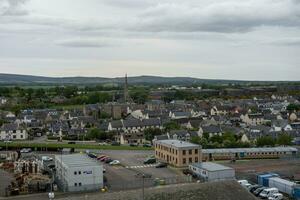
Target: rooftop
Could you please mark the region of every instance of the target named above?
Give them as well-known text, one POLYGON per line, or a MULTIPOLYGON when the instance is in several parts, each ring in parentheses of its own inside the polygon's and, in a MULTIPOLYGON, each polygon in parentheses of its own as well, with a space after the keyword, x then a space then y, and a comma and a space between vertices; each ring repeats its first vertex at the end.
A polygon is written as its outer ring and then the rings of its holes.
POLYGON ((211 162, 203 162, 199 163, 196 163, 190 164, 195 167, 204 169, 208 171, 219 171, 228 170, 232 170, 232 168, 222 165, 211 162))
POLYGON ((87 156, 88 155, 82 154, 73 154, 69 155, 55 155, 55 159, 58 159, 56 160, 61 161, 62 159, 63 164, 67 166, 68 168, 75 167, 93 166, 100 166, 99 163, 92 159, 87 156))
POLYGON ((235 148, 217 149, 203 149, 202 152, 205 153, 233 153, 252 152, 284 152, 282 151, 289 152, 298 152, 298 149, 293 147, 265 147, 261 148, 235 148))
POLYGON ((200 145, 198 145, 191 143, 183 141, 177 140, 160 140, 156 142, 164 144, 171 146, 178 147, 178 148, 191 147, 200 147, 200 145))

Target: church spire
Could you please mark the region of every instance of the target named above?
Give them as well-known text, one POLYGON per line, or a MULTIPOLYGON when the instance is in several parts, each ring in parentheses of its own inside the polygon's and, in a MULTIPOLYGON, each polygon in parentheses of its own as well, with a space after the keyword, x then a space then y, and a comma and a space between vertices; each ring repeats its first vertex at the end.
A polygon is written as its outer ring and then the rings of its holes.
POLYGON ((128 101, 128 95, 129 97, 128 92, 128 83, 127 74, 126 72, 125 77, 124 92, 124 102, 127 103, 128 101))

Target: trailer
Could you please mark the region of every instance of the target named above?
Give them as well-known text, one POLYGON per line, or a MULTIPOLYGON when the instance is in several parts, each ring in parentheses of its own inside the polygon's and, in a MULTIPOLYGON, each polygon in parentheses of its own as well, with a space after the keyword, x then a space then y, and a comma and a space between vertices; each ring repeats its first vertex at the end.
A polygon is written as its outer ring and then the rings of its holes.
POLYGON ((267 187, 269 187, 269 179, 273 177, 277 177, 280 175, 273 173, 265 173, 267 174, 263 174, 257 175, 257 183, 260 185, 267 187))
POLYGON ((299 185, 295 185, 297 186, 294 186, 292 193, 292 197, 297 200, 300 200, 300 186, 299 185))
POLYGON ((292 196, 294 186, 297 184, 288 180, 283 179, 278 177, 271 177, 273 178, 269 178, 269 187, 273 187, 278 188, 279 191, 283 193, 288 194, 290 196, 292 196))

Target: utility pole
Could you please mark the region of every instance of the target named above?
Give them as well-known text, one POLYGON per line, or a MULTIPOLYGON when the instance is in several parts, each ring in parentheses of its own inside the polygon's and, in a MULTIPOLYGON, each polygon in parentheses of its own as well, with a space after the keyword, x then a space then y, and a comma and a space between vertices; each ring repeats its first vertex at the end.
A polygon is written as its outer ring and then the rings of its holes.
POLYGON ((145 187, 144 184, 145 174, 143 174, 142 177, 142 188, 143 186, 142 191, 142 200, 144 200, 144 196, 145 194, 144 195, 145 191, 145 187))

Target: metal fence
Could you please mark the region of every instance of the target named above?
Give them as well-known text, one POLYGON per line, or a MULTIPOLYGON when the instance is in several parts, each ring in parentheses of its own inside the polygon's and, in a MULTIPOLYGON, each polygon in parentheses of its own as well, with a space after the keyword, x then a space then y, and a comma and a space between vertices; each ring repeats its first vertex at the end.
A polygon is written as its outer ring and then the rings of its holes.
POLYGON ((137 178, 131 181, 122 181, 118 183, 115 182, 113 183, 108 182, 106 185, 109 190, 113 191, 117 191, 135 189, 139 189, 146 188, 163 185, 167 185, 184 183, 188 183, 193 182, 192 177, 188 176, 184 176, 186 177, 180 177, 160 178, 137 178))

